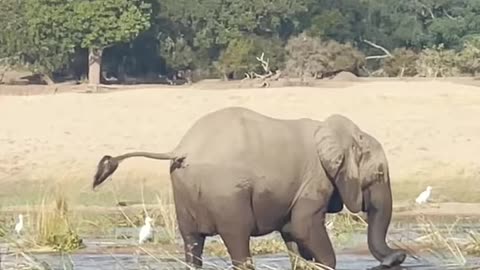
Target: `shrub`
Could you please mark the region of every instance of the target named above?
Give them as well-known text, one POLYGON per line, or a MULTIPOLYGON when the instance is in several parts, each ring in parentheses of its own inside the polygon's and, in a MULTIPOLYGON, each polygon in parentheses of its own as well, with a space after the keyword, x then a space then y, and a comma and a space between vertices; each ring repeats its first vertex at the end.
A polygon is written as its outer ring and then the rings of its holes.
POLYGON ((461 73, 468 74, 475 76, 480 72, 480 37, 475 39, 469 40, 464 43, 464 47, 462 51, 458 55, 456 62, 457 66, 461 73))
POLYGON ((251 37, 245 36, 244 38, 232 40, 220 56, 217 67, 224 75, 232 73, 234 78, 243 78, 245 73, 253 71, 258 73, 262 73, 266 72, 262 69, 261 64, 255 57, 259 57, 264 52, 264 59, 269 59, 269 68, 275 70, 283 67, 284 55, 283 47, 280 40, 276 39, 267 39, 256 36, 251 37))
POLYGON ((255 66, 254 45, 252 40, 248 39, 236 39, 231 41, 227 47, 222 53, 219 59, 218 63, 218 67, 221 72, 226 75, 226 74, 233 73, 234 78, 239 76, 239 75, 251 70, 255 66))
POLYGON ((390 77, 394 77, 413 76, 417 75, 417 69, 416 62, 419 57, 414 51, 404 48, 396 48, 392 53, 392 57, 386 58, 383 65, 383 69, 386 74, 390 77))
POLYGON ((43 198, 41 203, 36 212, 34 224, 35 226, 35 231, 34 240, 37 245, 44 246, 48 246, 58 251, 70 251, 84 247, 83 241, 73 228, 68 212, 67 202, 66 199, 62 193, 57 191, 55 198, 55 206, 48 205, 46 202, 46 197, 43 198))
POLYGON ((342 44, 332 40, 324 41, 317 37, 311 37, 303 33, 301 35, 291 38, 287 43, 285 48, 287 53, 286 72, 289 76, 296 76, 301 77, 303 81, 308 77, 312 77, 317 78, 328 73, 342 70, 349 71, 356 74, 360 66, 364 65, 365 61, 365 56, 350 44, 342 44))
POLYGON ((457 53, 453 50, 448 50, 443 48, 443 44, 425 49, 420 53, 419 58, 416 63, 417 71, 420 76, 429 77, 443 77, 454 76, 459 74, 459 70, 456 64, 457 57, 457 53))

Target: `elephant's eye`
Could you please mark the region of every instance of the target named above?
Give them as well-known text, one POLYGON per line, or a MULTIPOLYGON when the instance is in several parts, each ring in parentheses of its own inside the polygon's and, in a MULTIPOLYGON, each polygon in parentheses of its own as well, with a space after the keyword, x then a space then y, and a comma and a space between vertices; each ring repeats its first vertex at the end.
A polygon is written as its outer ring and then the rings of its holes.
POLYGON ((357 163, 358 165, 362 159, 362 151, 360 147, 354 143, 352 145, 352 149, 354 154, 355 160, 357 163))

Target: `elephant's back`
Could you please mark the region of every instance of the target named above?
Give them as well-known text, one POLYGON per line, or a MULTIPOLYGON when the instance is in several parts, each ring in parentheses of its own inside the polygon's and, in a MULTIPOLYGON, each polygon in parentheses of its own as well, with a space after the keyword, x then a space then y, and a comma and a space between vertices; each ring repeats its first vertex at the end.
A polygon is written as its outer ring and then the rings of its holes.
POLYGON ((285 143, 293 139, 296 131, 289 126, 289 121, 272 118, 248 109, 239 107, 229 107, 208 114, 199 119, 186 133, 175 150, 176 152, 187 154, 189 163, 193 162, 206 163, 216 163, 229 162, 245 160, 252 162, 257 158, 268 155, 273 145, 282 146, 288 148, 285 143))

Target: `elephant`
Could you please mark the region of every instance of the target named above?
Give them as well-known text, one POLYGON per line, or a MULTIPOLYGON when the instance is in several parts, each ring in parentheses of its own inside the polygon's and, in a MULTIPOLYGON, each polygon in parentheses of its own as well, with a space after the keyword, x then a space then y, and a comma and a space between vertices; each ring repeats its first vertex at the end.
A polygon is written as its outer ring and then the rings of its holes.
POLYGON ((305 259, 334 268, 336 264, 336 256, 325 227, 325 214, 342 212, 344 206, 353 213, 366 212, 368 224, 368 246, 371 253, 380 263, 379 267, 400 267, 408 254, 403 250, 390 248, 386 243, 385 239, 392 215, 392 196, 387 158, 381 144, 373 137, 359 129, 349 118, 336 113, 321 121, 307 118, 295 119, 280 119, 271 117, 243 107, 227 107, 206 114, 194 123, 172 151, 163 153, 143 152, 131 152, 113 157, 105 154, 99 161, 93 183, 93 191, 112 174, 123 160, 133 157, 140 157, 170 161, 170 176, 179 230, 183 239, 186 264, 192 267, 203 268, 202 255, 206 237, 220 235, 226 247, 233 265, 242 269, 254 269, 249 243, 251 237, 266 235, 274 231, 279 232, 289 251, 305 259))

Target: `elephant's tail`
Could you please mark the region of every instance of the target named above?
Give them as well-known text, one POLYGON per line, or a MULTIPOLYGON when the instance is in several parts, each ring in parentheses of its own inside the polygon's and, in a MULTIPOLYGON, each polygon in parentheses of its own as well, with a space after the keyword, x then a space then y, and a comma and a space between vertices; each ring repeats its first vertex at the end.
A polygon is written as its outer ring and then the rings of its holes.
POLYGON ((185 155, 179 156, 172 152, 164 153, 138 152, 131 152, 118 156, 114 157, 106 155, 100 160, 98 164, 96 173, 94 177, 93 188, 94 189, 106 180, 109 176, 113 174, 118 167, 119 163, 124 160, 128 158, 135 157, 143 157, 152 159, 163 160, 174 160, 180 163, 187 157, 185 155))

